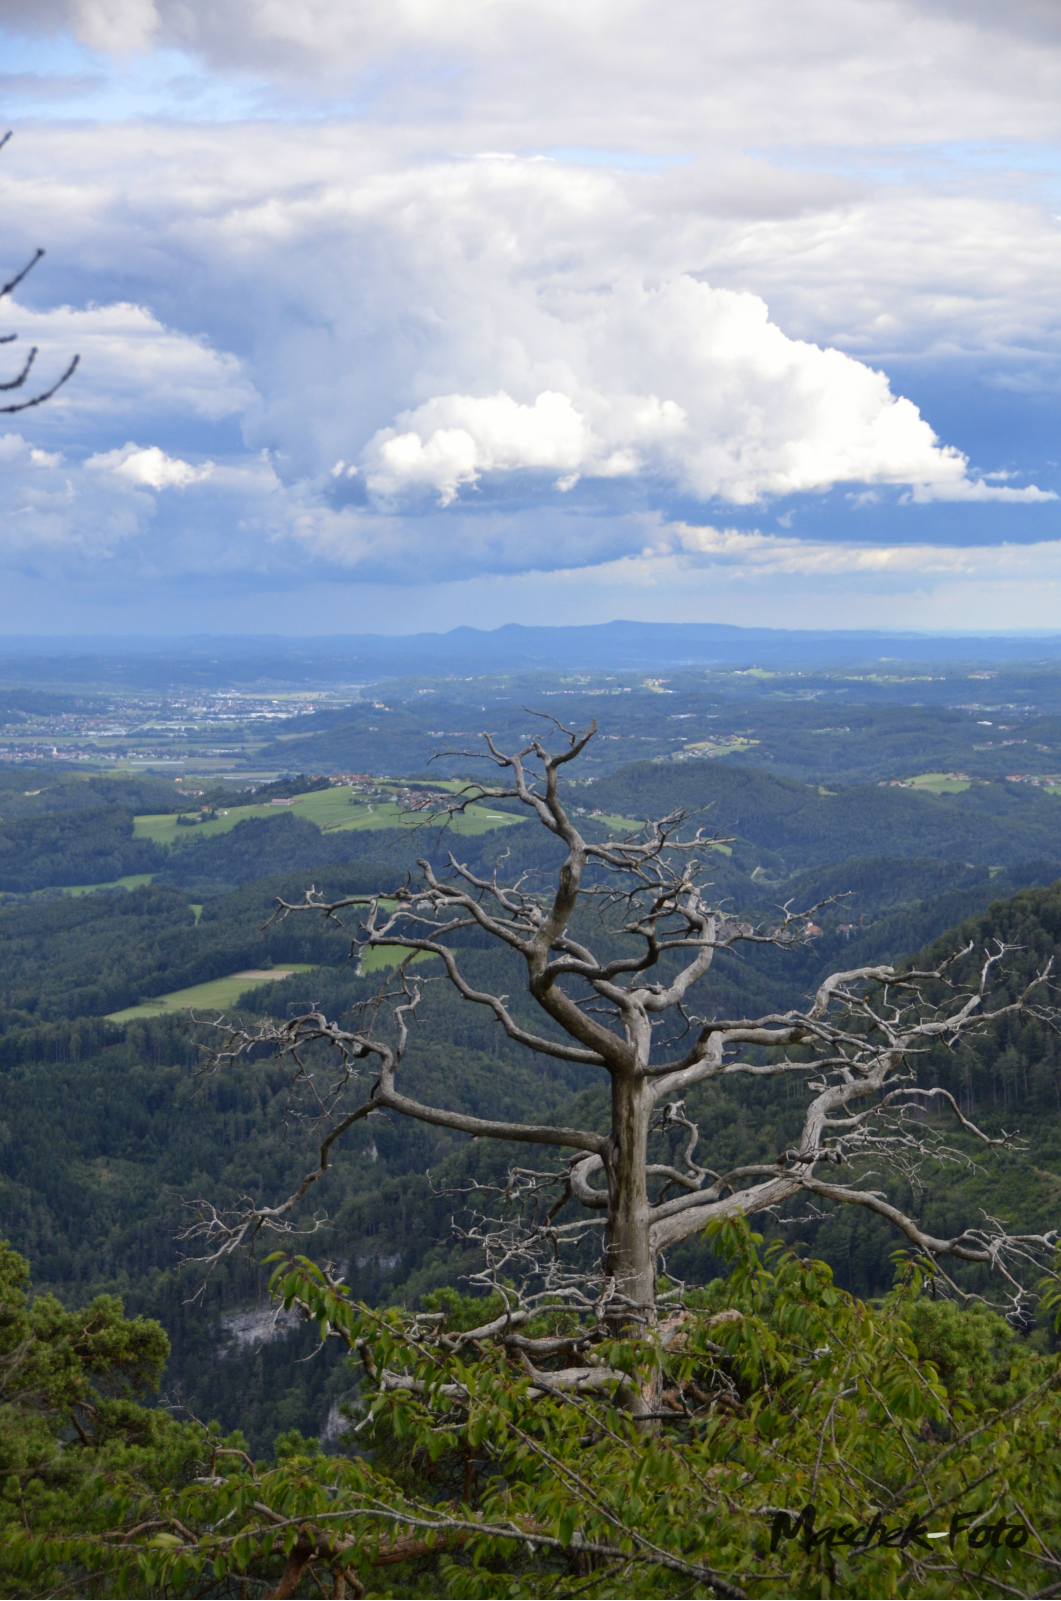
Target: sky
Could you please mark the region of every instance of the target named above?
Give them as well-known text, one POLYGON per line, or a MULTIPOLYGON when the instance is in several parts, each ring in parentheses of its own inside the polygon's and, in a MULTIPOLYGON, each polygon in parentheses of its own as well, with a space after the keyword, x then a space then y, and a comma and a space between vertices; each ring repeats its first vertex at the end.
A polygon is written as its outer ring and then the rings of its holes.
POLYGON ((0 0, 0 114, 14 135, 0 154, 0 275, 12 276, 39 245, 48 253, 0 307, 0 379, 35 345, 40 386, 80 355, 77 374, 47 405, 0 418, 0 570, 6 633, 387 632, 628 618, 814 628, 1061 631, 1061 6, 1042 0, 545 0, 0 0))

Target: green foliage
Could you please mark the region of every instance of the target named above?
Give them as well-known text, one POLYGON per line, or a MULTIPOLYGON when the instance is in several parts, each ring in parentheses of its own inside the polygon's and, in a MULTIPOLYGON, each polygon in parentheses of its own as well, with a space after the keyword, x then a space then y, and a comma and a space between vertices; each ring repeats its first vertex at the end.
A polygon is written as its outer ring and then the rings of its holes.
MULTIPOLYGON (((633 672, 552 673, 512 667, 505 671, 469 679, 391 681, 381 693, 387 707, 357 704, 320 710, 286 725, 284 736, 263 750, 261 758, 283 767, 297 749, 299 761, 324 771, 349 770, 394 774, 424 771, 441 744, 472 750, 483 725, 495 730, 504 748, 519 748, 529 731, 525 707, 558 710, 569 726, 585 727, 595 715, 607 736, 590 749, 581 776, 604 777, 644 757, 666 758, 690 745, 711 741, 717 748, 741 742, 740 755, 684 764, 698 767, 753 766, 811 783, 863 783, 945 769, 998 780, 1011 771, 1057 772, 1061 744, 1057 667, 1002 669, 990 685, 969 683, 967 665, 890 671, 852 670, 753 673, 681 668, 668 671, 664 682, 633 672), (954 705, 978 695, 1007 704, 999 730, 992 711, 954 705), (431 731, 446 729, 445 741, 431 731)), ((468 772, 466 757, 434 762, 431 772, 468 772)))
POLYGON ((156 1387, 170 1348, 165 1333, 155 1321, 124 1318, 120 1301, 103 1295, 81 1310, 67 1311, 52 1296, 27 1297, 28 1264, 4 1242, 0 1242, 0 1596, 27 1596, 71 1589, 79 1595, 128 1594, 105 1583, 96 1558, 85 1556, 85 1542, 127 1520, 131 1525, 140 1506, 165 1488, 182 1484, 206 1453, 206 1430, 139 1403, 137 1397, 156 1387))
MULTIPOLYGON (((152 1494, 150 1535, 97 1543, 93 1559, 114 1572, 116 1585, 143 1595, 199 1593, 204 1586, 250 1581, 289 1594, 329 1593, 344 1574, 373 1596, 631 1597, 734 1596, 964 1598, 996 1593, 1030 1597, 1052 1584, 1059 1557, 1055 1513, 1061 1482, 1056 1440, 1061 1417, 1058 1358, 1027 1353, 1021 1397, 1011 1402, 985 1377, 978 1393, 922 1356, 911 1332, 919 1318, 946 1359, 967 1348, 997 1350, 1001 1336, 979 1316, 971 1337, 960 1328, 964 1312, 922 1318, 925 1281, 916 1263, 905 1268, 899 1288, 877 1307, 838 1291, 826 1266, 777 1248, 763 1256, 746 1225, 730 1222, 717 1231, 716 1248, 733 1261, 727 1280, 709 1286, 698 1306, 673 1311, 650 1339, 600 1342, 593 1348, 616 1382, 577 1391, 549 1388, 569 1370, 545 1357, 536 1369, 503 1343, 459 1340, 475 1303, 442 1296, 444 1319, 367 1309, 303 1258, 284 1259, 276 1272, 277 1293, 354 1352, 363 1375, 352 1456, 324 1456, 315 1441, 288 1434, 272 1463, 253 1464, 236 1450, 215 1454, 212 1473, 152 1494), (623 1387, 660 1376, 660 1417, 639 1423, 620 1404, 623 1387)), ((536 1338, 570 1325, 571 1313, 558 1309, 526 1327, 536 1338)))
POLYGON ((216 792, 230 804, 244 804, 253 801, 258 802, 275 797, 287 797, 329 789, 330 779, 324 775, 307 776, 303 771, 295 775, 288 774, 274 781, 254 784, 243 790, 222 789, 216 792))
POLYGON ((962 1310, 951 1300, 925 1299, 913 1302, 904 1313, 921 1359, 933 1363, 949 1392, 967 1395, 971 1406, 978 1411, 988 1408, 1004 1409, 1024 1397, 1035 1384, 1042 1371, 1034 1353, 1001 1316, 977 1302, 962 1310))

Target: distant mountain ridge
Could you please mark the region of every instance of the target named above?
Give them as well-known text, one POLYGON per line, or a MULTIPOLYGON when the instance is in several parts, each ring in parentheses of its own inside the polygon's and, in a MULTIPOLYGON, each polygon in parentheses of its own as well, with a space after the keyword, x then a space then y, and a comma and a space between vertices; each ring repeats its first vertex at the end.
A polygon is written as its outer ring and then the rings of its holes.
POLYGON ((401 675, 433 675, 457 672, 591 670, 650 671, 681 667, 828 666, 891 662, 1023 662, 1061 658, 1061 635, 937 635, 909 632, 751 628, 719 623, 655 623, 619 619, 600 624, 550 626, 509 623, 491 631, 464 626, 445 632, 402 635, 356 634, 321 636, 8 636, 0 638, 0 678, 69 679, 72 671, 89 679, 142 677, 150 660, 156 675, 162 663, 186 662, 205 686, 213 680, 364 681, 401 675))

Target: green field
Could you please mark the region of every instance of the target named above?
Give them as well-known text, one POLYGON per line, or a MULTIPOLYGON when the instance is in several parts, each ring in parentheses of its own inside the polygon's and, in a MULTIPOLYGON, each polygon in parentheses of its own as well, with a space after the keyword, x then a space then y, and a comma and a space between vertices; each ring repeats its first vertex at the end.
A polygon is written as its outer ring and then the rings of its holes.
POLYGON ((946 773, 935 772, 918 775, 906 781, 908 787, 938 795, 946 793, 954 794, 963 792, 971 788, 972 780, 955 778, 946 773))
POLYGON ((612 833, 622 835, 639 832, 644 827, 644 820, 613 814, 587 814, 587 818, 608 828, 612 833))
MULTIPOLYGON (((431 826, 427 814, 408 812, 393 802, 368 801, 351 795, 349 788, 339 786, 295 796, 289 806, 275 806, 269 803, 221 809, 216 817, 193 826, 179 825, 175 814, 136 816, 134 829, 135 837, 150 839, 163 846, 179 846, 203 837, 226 832, 245 819, 272 817, 293 813, 313 823, 324 832, 402 827, 431 826)), ((497 812, 484 805, 476 805, 447 825, 459 835, 477 835, 525 820, 510 814, 497 812)))
MULTIPOLYGON (((294 963, 268 969, 249 969, 152 998, 140 1004, 108 1015, 111 1021, 122 1023, 133 1019, 156 1017, 164 1013, 185 1010, 223 1010, 235 1007, 243 995, 263 985, 283 979, 294 974, 314 971, 313 964, 294 963)), ((369 949, 363 953, 361 964, 361 972, 372 972, 395 966, 407 952, 403 947, 369 949)), ((424 953, 413 956, 415 962, 430 960, 430 955, 424 953)))
MULTIPOLYGON (((404 947, 377 947, 363 951, 361 958, 361 972, 372 972, 396 965, 409 951, 404 947)), ((417 953, 412 960, 417 963, 432 959, 430 953, 417 953)))
POLYGON ((270 969, 250 969, 153 998, 141 1004, 109 1015, 112 1021, 125 1022, 135 1018, 156 1017, 163 1013, 198 1008, 214 1010, 234 1007, 243 994, 266 983, 278 981, 294 973, 312 971, 312 964, 297 963, 270 969))
POLYGON ((155 874, 137 874, 127 876, 111 881, 101 883, 62 887, 61 893, 65 895, 80 896, 102 890, 122 888, 130 890, 149 884, 153 881, 155 874))
POLYGON ((689 756, 709 758, 742 752, 761 743, 758 739, 734 737, 717 740, 702 740, 685 745, 684 750, 689 756))

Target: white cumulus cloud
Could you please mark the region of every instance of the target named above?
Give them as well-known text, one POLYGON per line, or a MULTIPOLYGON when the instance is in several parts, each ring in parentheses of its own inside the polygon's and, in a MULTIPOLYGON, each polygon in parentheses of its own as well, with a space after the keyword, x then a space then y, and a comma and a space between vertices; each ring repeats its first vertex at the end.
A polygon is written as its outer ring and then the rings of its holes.
POLYGON ((522 402, 503 390, 481 398, 459 393, 434 397, 374 436, 365 452, 368 488, 385 495, 430 485, 445 506, 484 475, 537 469, 565 473, 560 486, 570 487, 575 478, 651 475, 698 497, 743 504, 850 483, 911 485, 914 499, 1028 500, 1054 497, 1033 487, 1016 490, 969 477, 967 457, 942 443, 912 401, 893 394, 885 374, 840 351, 789 338, 772 320, 760 296, 712 287, 685 274, 650 288, 627 277, 610 286, 610 294, 564 295, 562 313, 578 327, 565 341, 558 316, 524 320, 527 366, 544 363, 556 345, 565 344, 568 393, 550 389, 522 402))
POLYGON ((213 470, 212 461, 197 467, 181 459, 169 456, 157 446, 142 448, 130 442, 120 449, 94 455, 85 462, 85 467, 90 470, 110 473, 133 484, 159 490, 166 488, 185 488, 210 476, 213 470))
POLYGON ((586 424, 567 396, 546 390, 530 405, 518 403, 503 392, 480 399, 462 395, 439 397, 397 419, 399 429, 381 430, 370 443, 367 454, 372 465, 367 477, 370 488, 384 495, 408 486, 426 484, 439 491, 442 505, 451 504, 461 484, 474 484, 482 473, 530 468, 571 470, 583 467, 587 453, 586 424))

